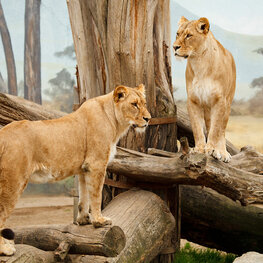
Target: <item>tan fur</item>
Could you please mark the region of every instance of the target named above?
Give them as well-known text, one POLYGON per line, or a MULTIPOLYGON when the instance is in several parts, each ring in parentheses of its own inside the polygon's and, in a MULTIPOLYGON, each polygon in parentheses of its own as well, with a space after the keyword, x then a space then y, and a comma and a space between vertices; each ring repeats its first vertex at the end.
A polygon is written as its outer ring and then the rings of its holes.
MULTIPOLYGON (((103 217, 101 211, 102 190, 106 169, 111 153, 115 151, 116 144, 121 136, 125 134, 131 125, 138 129, 145 129, 151 116, 146 108, 144 85, 134 88, 119 86, 112 92, 106 95, 91 99, 86 102, 75 112, 55 120, 33 121, 24 121, 14 122, 4 127, 0 132, 0 228, 2 228, 5 221, 12 211, 19 197, 23 191, 28 181, 43 182, 49 182, 61 180, 72 175, 79 175, 80 198, 78 220, 79 224, 86 224, 92 222, 95 227, 111 223, 110 219, 103 217), (89 200, 91 209, 91 219, 89 212, 89 200)), ((0 238, 0 252, 2 247, 0 238)))
POLYGON ((225 162, 229 161, 231 157, 226 148, 225 135, 225 131, 230 113, 231 105, 234 95, 236 83, 236 72, 235 63, 231 53, 222 46, 215 38, 210 30, 210 26, 207 18, 200 18, 199 20, 189 21, 183 17, 179 20, 179 27, 176 40, 173 45, 175 56, 188 59, 186 71, 187 105, 195 140, 195 146, 194 151, 203 153, 204 152, 212 155, 216 158, 225 162), (204 132, 204 125, 205 123, 207 134, 207 141, 204 132))

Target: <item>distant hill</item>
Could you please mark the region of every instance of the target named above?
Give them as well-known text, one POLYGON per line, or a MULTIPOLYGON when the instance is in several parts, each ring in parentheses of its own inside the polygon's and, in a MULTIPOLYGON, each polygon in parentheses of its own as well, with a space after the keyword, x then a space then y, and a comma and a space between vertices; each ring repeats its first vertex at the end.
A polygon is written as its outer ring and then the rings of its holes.
MULTIPOLYGON (((231 52, 235 59, 237 70, 237 88, 235 98, 238 99, 246 99, 254 95, 255 90, 250 88, 249 86, 253 79, 258 77, 263 76, 263 56, 254 52, 253 51, 263 46, 263 36, 256 36, 244 35, 227 31, 212 23, 213 21, 213 17, 207 17, 211 23, 210 27, 216 39, 226 48, 231 52)), ((171 21, 171 40, 173 44, 176 37, 176 33, 178 28, 178 22, 181 16, 185 16, 188 20, 195 20, 199 18, 194 14, 184 8, 173 0, 170 1, 171 21)), ((182 98, 186 97, 184 75, 186 62, 181 63, 175 60, 174 55, 172 55, 173 84, 178 88, 176 97, 182 98)))

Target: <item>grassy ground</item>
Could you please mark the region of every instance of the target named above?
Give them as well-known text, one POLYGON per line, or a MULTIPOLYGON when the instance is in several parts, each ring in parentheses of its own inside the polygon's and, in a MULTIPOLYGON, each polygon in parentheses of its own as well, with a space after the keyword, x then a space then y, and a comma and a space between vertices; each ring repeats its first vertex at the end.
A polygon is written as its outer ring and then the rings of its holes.
POLYGON ((226 138, 230 140, 236 147, 240 148, 247 145, 250 145, 254 147, 259 151, 263 153, 263 117, 256 117, 249 115, 245 115, 247 116, 230 116, 226 132, 226 138))
POLYGON ((194 248, 188 243, 186 243, 185 247, 180 250, 181 251, 176 254, 176 257, 174 263, 231 263, 235 260, 235 256, 236 255, 223 253, 216 250, 206 249, 198 249, 194 248))

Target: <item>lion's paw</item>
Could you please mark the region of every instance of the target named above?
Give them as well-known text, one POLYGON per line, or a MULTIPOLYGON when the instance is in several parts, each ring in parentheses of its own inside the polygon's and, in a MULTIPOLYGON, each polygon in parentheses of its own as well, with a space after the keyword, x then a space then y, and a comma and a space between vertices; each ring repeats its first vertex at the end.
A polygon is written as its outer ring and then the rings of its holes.
POLYGON ((9 256, 13 255, 16 251, 14 244, 1 244, 0 247, 0 254, 3 255, 9 256))
POLYGON ((222 151, 215 149, 212 154, 213 157, 224 162, 228 163, 231 159, 231 155, 226 151, 222 151))
POLYGON ((111 225, 112 223, 111 219, 106 217, 102 217, 98 218, 99 219, 93 221, 92 223, 95 228, 97 228, 107 225, 111 225))
POLYGON ((78 215, 77 220, 77 224, 80 225, 87 225, 92 223, 90 217, 90 215, 89 214, 86 214, 82 215, 78 215))
POLYGON ((205 151, 205 150, 204 146, 196 146, 193 148, 192 149, 190 153, 204 153, 205 151))

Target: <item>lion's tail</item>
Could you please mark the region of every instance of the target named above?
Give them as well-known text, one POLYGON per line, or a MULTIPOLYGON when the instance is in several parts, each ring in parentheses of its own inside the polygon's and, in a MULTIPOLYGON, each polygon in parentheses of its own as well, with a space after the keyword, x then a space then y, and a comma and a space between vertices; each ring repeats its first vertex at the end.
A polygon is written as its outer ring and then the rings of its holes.
POLYGON ((8 228, 4 228, 6 229, 2 229, 0 235, 4 238, 10 240, 14 240, 15 236, 14 232, 12 232, 14 231, 8 228))

